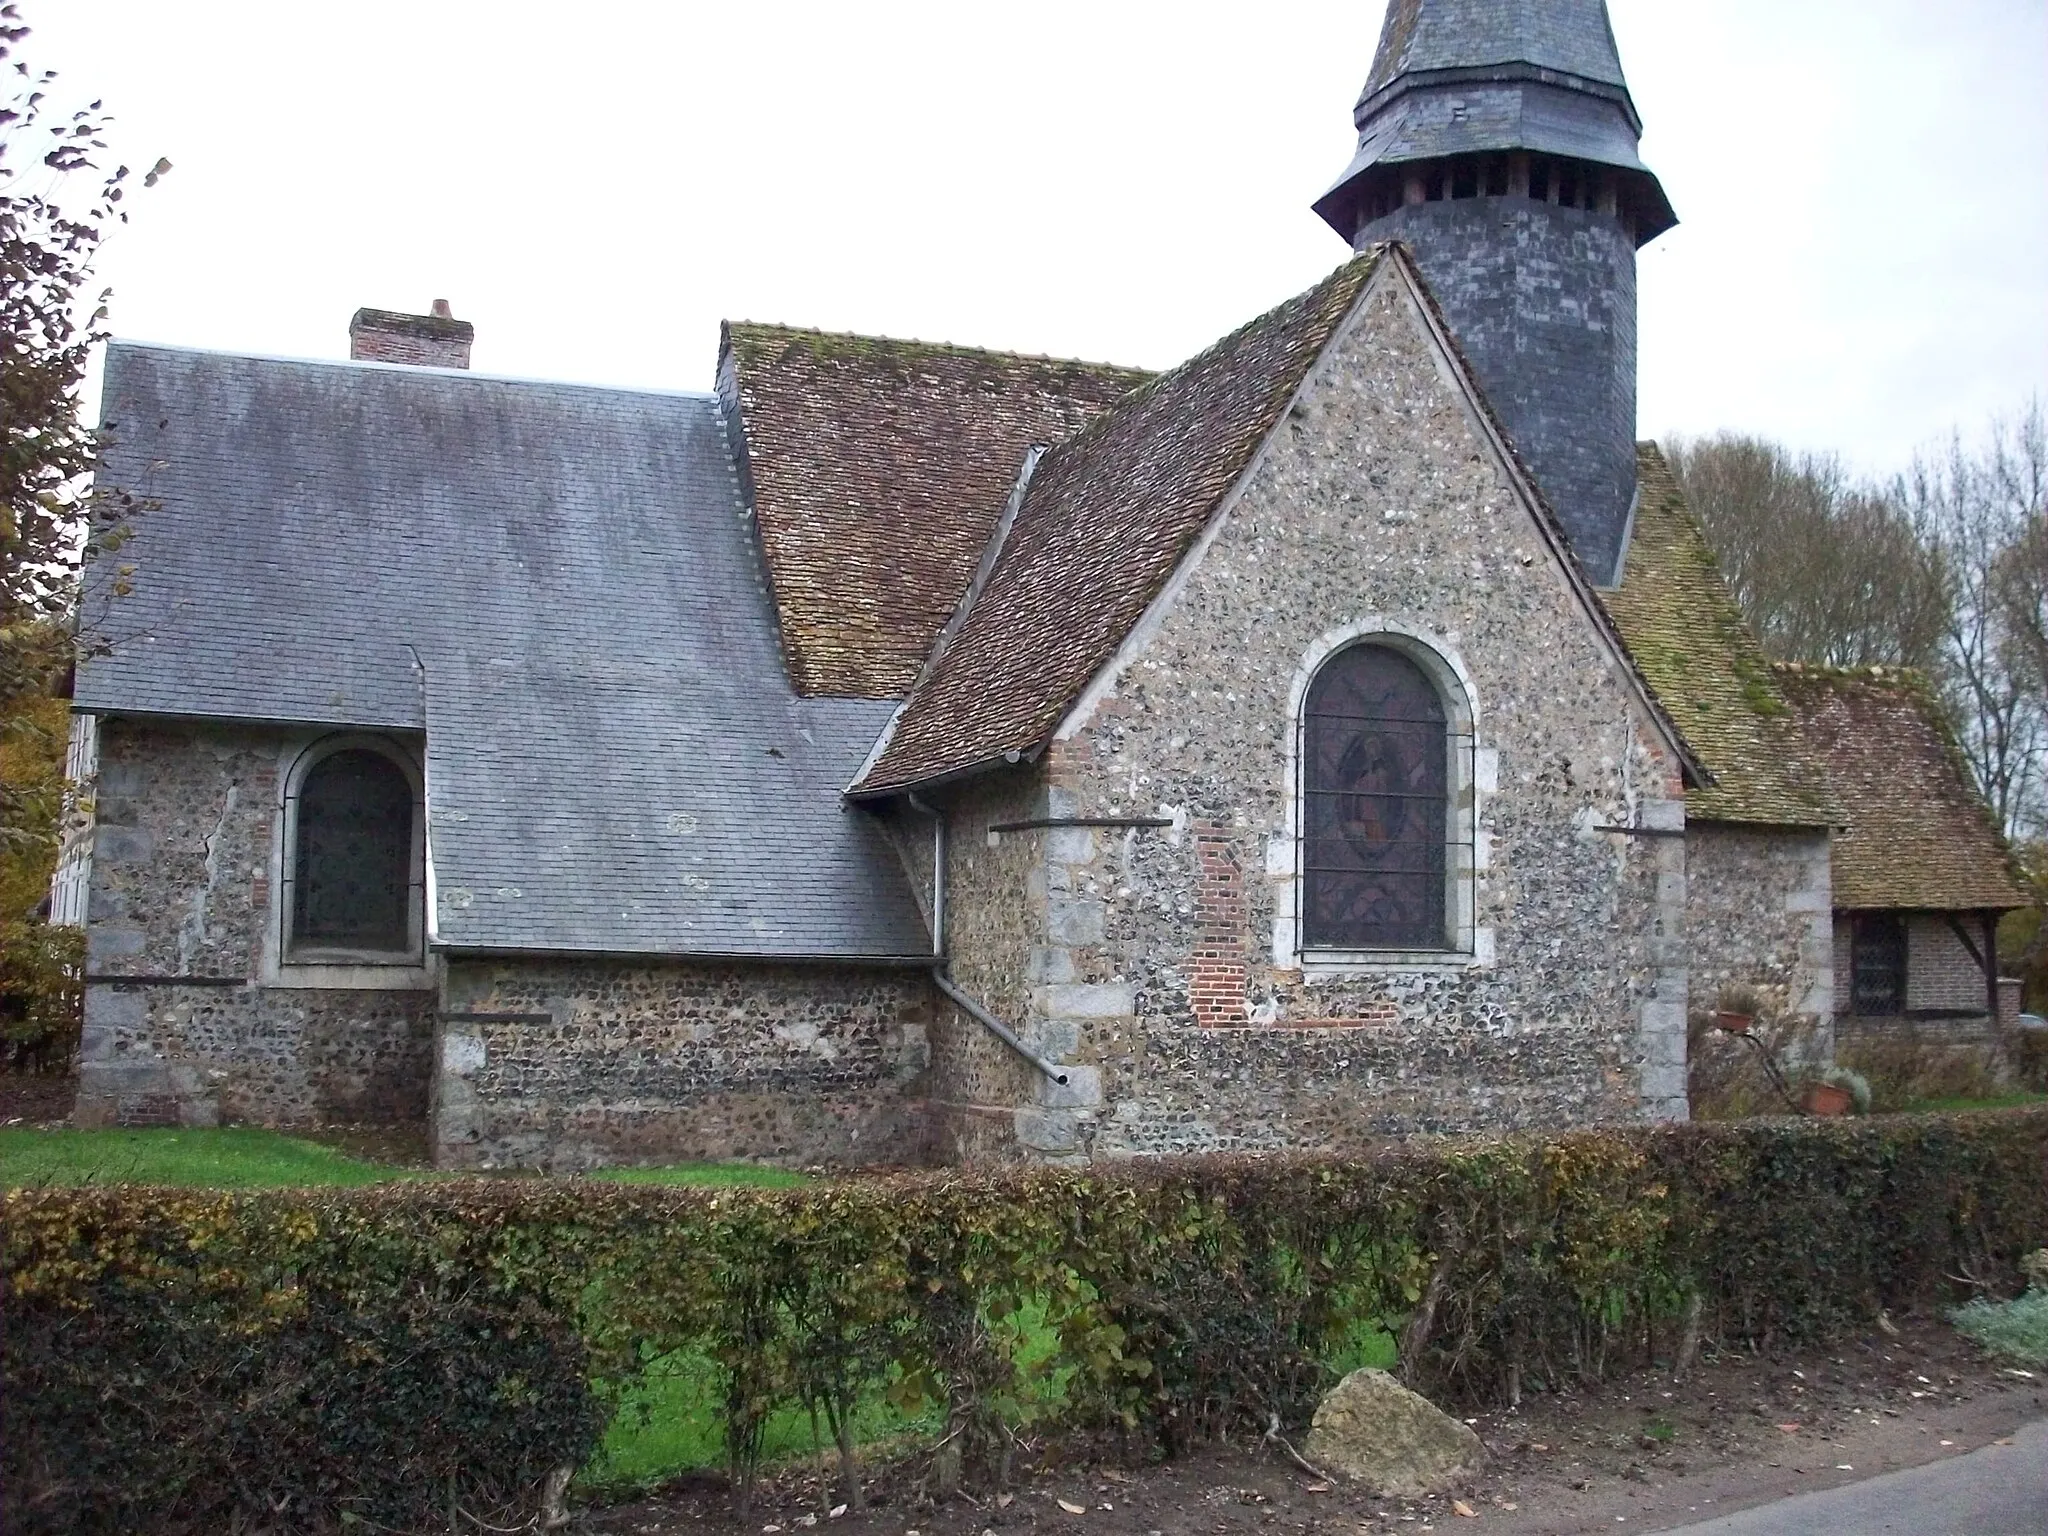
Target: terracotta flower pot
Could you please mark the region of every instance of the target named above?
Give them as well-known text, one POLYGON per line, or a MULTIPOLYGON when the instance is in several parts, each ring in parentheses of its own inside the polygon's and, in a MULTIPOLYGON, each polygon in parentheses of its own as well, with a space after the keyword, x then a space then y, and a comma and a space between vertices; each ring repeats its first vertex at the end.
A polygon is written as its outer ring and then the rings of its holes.
POLYGON ((1814 1083, 1806 1087, 1803 1103, 1808 1114, 1821 1117, 1832 1117, 1848 1114, 1854 1098, 1848 1089, 1831 1083, 1814 1083))
POLYGON ((1755 1021, 1754 1015, 1725 1011, 1720 1011, 1715 1014, 1715 1021, 1718 1028, 1723 1031, 1735 1035, 1747 1036, 1752 1033, 1755 1021))

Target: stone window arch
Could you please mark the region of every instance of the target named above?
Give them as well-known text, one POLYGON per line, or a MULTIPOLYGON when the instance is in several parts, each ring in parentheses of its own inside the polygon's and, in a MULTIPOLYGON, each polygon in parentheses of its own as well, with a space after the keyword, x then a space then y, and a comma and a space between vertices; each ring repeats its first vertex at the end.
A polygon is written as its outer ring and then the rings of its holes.
POLYGON ((1323 637, 1305 658, 1293 692, 1288 844, 1275 864, 1292 897, 1276 915, 1276 962, 1311 968, 1490 962, 1490 937, 1474 927, 1480 849, 1476 830, 1479 770, 1473 693, 1464 669, 1440 641, 1385 620, 1369 620, 1323 637))
POLYGON ((422 950, 424 869, 423 812, 419 770, 411 757, 394 743, 379 737, 343 736, 316 742, 293 763, 285 788, 281 919, 286 958, 299 962, 414 962, 422 950))

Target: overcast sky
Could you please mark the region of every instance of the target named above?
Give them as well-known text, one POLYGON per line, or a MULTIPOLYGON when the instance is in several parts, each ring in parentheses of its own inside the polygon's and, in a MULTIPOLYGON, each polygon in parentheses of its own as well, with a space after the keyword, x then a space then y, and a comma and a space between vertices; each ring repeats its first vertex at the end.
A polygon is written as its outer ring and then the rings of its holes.
MULTIPOLYGON (((570 7, 505 1, 24 0, 31 62, 60 69, 67 93, 104 96, 119 116, 116 149, 139 168, 164 155, 176 166, 103 256, 119 336, 290 356, 345 356, 347 316, 360 304, 422 312, 438 296, 478 326, 475 366, 493 372, 682 390, 709 388, 720 318, 753 318, 1164 367, 1321 276, 1346 252, 1309 209, 1352 152, 1350 114, 1380 30, 1381 0, 1290 0, 1226 5, 1127 1, 586 0, 570 7)), ((2048 392, 2048 2, 2024 0, 1612 0, 1613 18, 1655 168, 1683 223, 1642 252, 1642 429, 1645 435, 1751 429, 1887 471, 1919 445, 2048 392)))

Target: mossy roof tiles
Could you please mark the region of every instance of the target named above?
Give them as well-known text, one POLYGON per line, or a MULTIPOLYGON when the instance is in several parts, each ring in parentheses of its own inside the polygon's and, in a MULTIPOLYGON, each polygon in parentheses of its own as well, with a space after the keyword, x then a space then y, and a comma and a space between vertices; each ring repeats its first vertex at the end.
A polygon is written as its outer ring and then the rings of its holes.
POLYGON ((1639 448, 1639 493, 1622 585, 1602 595, 1641 672, 1713 777, 1714 784, 1687 792, 1687 820, 1786 826, 1837 826, 1844 819, 1821 765, 1812 756, 1767 658, 1742 617, 1672 471, 1654 443, 1639 448))
POLYGON ((854 791, 879 794, 960 773, 1041 746, 1098 669, 1113 655, 1245 469, 1371 274, 1378 258, 1370 255, 1347 262, 1322 283, 1253 321, 1152 383, 1042 458, 988 566, 854 791))
POLYGON ((1842 909, 2005 910, 2027 904, 2012 875, 2007 847, 1979 794, 1938 704, 1919 675, 1897 668, 1843 670, 1781 665, 1775 674, 1846 812, 1848 825, 1835 838, 1833 850, 1833 905, 1842 909))
POLYGON ((758 324, 728 323, 722 336, 720 390, 730 421, 734 415, 791 680, 800 695, 898 699, 906 694, 975 569, 1029 448, 1069 437, 1151 375, 1131 368, 758 324))

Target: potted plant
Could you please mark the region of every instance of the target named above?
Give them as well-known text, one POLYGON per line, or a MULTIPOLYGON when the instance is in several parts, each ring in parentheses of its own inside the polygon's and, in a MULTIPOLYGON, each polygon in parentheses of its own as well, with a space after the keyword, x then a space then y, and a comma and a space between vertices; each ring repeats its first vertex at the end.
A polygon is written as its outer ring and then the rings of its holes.
POLYGON ((1732 983, 1723 986, 1718 994, 1715 1015, 1716 1026, 1726 1033, 1747 1037, 1752 1035, 1757 1021, 1763 1012, 1763 999, 1754 987, 1743 984, 1732 983))
POLYGON ((1859 1074, 1838 1066, 1831 1066, 1809 1080, 1805 1087, 1802 1104, 1807 1114, 1819 1117, 1835 1117, 1854 1112, 1860 1114, 1869 1113, 1870 1091, 1867 1081, 1859 1074))
POLYGON ((1860 1073, 1841 1067, 1824 1067, 1806 1079, 1799 1104, 1808 1114, 1870 1114, 1870 1081, 1860 1073))
POLYGON ((1807 1083, 1801 1105, 1808 1115, 1819 1117, 1835 1117, 1847 1114, 1854 1102, 1848 1088, 1819 1080, 1807 1083))

